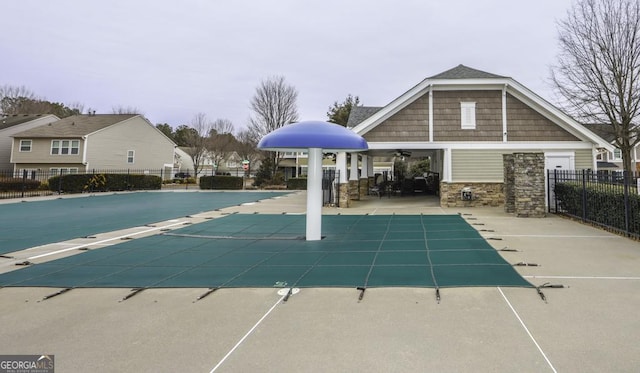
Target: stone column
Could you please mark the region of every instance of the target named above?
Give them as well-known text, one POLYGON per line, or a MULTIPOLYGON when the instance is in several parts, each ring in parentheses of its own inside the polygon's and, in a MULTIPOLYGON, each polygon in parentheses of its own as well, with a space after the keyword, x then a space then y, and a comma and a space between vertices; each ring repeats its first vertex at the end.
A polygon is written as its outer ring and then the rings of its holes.
POLYGON ((359 200, 359 185, 358 162, 358 153, 351 153, 350 163, 349 184, 349 194, 351 200, 359 200))
POLYGON ((516 217, 543 217, 546 215, 545 202, 545 162, 544 153, 514 153, 514 192, 515 198, 514 202, 515 210, 516 217))
POLYGON ((510 213, 515 213, 515 190, 514 186, 515 182, 514 165, 514 154, 503 154, 504 178, 504 192, 505 202, 504 206, 505 212, 510 213))
POLYGON ((360 198, 362 198, 368 194, 369 186, 369 168, 368 166, 370 161, 370 157, 365 154, 362 154, 361 163, 361 172, 359 184, 359 190, 360 198))
POLYGON ((349 186, 347 178, 347 161, 346 152, 336 152, 336 170, 339 174, 338 191, 339 197, 338 201, 339 207, 345 208, 349 207, 349 186))

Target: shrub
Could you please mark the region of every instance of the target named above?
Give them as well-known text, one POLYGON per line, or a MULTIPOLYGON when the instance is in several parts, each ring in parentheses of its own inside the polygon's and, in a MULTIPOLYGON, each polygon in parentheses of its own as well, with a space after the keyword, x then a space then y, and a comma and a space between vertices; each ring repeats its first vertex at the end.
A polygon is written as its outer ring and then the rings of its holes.
POLYGON ((10 191, 33 190, 37 190, 40 186, 41 183, 37 180, 18 178, 0 178, 0 191, 10 191))
MULTIPOLYGON (((582 218, 583 216, 588 221, 618 229, 625 230, 625 208, 624 187, 619 185, 613 186, 609 185, 604 189, 598 185, 586 185, 584 197, 582 184, 578 182, 564 182, 562 183, 556 183, 554 191, 560 208, 568 214, 582 218)), ((629 209, 629 229, 636 234, 640 234, 640 196, 633 192, 635 188, 630 188, 630 192, 628 197, 629 209)))
POLYGON ((200 189, 230 190, 241 190, 243 185, 243 177, 225 176, 201 176, 199 183, 200 189))
POLYGON ((289 180, 288 178, 286 185, 287 189, 294 190, 306 190, 307 188, 307 178, 290 178, 289 180))
POLYGON ((48 179, 49 190, 71 193, 106 191, 141 190, 156 189, 161 189, 162 180, 159 176, 136 174, 68 174, 70 175, 55 176, 48 179))

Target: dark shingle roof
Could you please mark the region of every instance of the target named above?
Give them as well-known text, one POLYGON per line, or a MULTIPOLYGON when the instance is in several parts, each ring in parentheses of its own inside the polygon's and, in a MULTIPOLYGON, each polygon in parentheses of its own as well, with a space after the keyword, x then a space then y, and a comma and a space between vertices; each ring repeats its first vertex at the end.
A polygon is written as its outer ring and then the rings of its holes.
POLYGON ((47 125, 41 126, 15 134, 14 137, 38 137, 42 138, 53 137, 80 137, 110 126, 136 116, 136 114, 98 114, 94 115, 76 115, 65 118, 47 125))
POLYGON ((50 115, 52 114, 16 114, 12 115, 4 116, 0 117, 0 130, 1 130, 34 120, 50 115))
POLYGON ((620 167, 617 164, 609 162, 603 161, 598 161, 597 164, 598 169, 611 168, 616 169, 620 167))
POLYGON ((351 109, 347 124, 347 127, 352 128, 359 124, 383 108, 381 107, 375 107, 357 106, 353 106, 351 109))
POLYGON ((586 128, 611 144, 616 138, 616 136, 614 131, 613 126, 606 124, 582 124, 586 128))
POLYGON ((500 78, 504 78, 506 77, 474 69, 461 64, 451 69, 430 77, 427 79, 479 79, 500 78))

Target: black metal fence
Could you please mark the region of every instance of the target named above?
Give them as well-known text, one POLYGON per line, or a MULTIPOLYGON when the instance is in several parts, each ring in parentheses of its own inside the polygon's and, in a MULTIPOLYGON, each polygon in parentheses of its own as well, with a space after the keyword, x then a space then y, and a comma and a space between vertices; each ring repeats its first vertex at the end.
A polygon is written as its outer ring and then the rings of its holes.
POLYGON ((340 194, 339 181, 340 174, 339 170, 325 169, 323 172, 322 182, 323 198, 323 205, 339 206, 339 198, 340 194))
MULTIPOLYGON (((184 170, 176 171, 169 169, 96 169, 85 171, 79 171, 72 169, 58 168, 49 170, 0 170, 0 199, 19 198, 42 196, 47 196, 55 194, 59 194, 63 191, 58 187, 49 185, 49 179, 56 176, 71 174, 112 174, 135 175, 152 175, 160 177, 163 182, 163 188, 180 188, 185 189, 197 187, 194 170, 184 170)), ((199 176, 203 176, 202 171, 199 176)), ((131 188, 127 190, 135 190, 131 188)))
POLYGON ((640 238, 640 200, 638 184, 638 174, 619 171, 565 170, 547 170, 548 187, 547 191, 549 212, 567 215, 581 220, 630 237, 640 238))

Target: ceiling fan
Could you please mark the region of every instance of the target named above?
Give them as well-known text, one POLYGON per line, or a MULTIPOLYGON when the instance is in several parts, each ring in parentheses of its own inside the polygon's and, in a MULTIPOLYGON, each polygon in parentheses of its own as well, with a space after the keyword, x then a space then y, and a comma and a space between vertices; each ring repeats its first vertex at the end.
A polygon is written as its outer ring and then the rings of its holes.
POLYGON ((410 157, 412 153, 409 151, 404 150, 400 149, 399 149, 395 151, 394 155, 397 157, 410 157))

